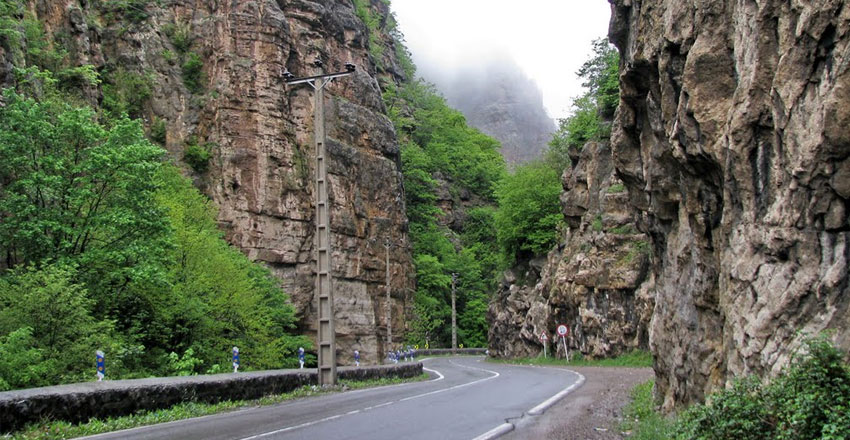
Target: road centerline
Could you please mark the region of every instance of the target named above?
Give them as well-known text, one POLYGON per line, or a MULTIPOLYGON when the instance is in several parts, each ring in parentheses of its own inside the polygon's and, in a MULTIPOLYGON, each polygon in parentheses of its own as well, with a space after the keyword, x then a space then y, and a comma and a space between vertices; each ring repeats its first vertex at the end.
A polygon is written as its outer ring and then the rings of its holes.
MULTIPOLYGON (((259 434, 239 439, 242 440, 253 440, 287 432, 338 419, 347 416, 367 412, 379 408, 419 398, 454 390, 484 382, 499 377, 500 373, 490 370, 459 364, 449 359, 449 363, 459 367, 474 370, 482 371, 493 374, 492 376, 453 386, 392 401, 386 402, 382 404, 331 416, 259 434)), ((443 374, 437 370, 422 367, 423 369, 437 374, 439 377, 430 382, 436 382, 445 378, 443 374)))

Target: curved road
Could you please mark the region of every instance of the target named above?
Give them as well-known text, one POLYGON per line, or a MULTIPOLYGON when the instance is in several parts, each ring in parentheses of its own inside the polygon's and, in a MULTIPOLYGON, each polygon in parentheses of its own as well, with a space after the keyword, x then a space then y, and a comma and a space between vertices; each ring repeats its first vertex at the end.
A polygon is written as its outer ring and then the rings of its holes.
POLYGON ((469 440, 489 432, 513 419, 518 419, 534 408, 539 412, 542 404, 560 392, 580 385, 581 376, 574 372, 562 369, 514 366, 481 362, 484 357, 447 357, 422 360, 431 377, 428 381, 338 393, 291 401, 271 406, 253 408, 88 437, 92 439, 234 439, 242 440, 267 439, 410 439, 469 440))

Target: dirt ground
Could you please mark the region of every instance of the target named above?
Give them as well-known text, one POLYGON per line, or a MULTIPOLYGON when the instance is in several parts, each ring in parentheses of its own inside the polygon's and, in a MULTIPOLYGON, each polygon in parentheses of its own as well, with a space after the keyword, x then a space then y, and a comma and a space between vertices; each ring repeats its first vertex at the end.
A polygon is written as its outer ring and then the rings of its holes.
POLYGON ((630 392, 634 386, 652 378, 654 373, 650 368, 569 367, 586 377, 585 384, 548 409, 543 415, 535 417, 525 417, 516 423, 516 429, 499 439, 519 440, 523 439, 548 440, 619 440, 627 437, 617 429, 622 420, 622 409, 629 401, 630 392))

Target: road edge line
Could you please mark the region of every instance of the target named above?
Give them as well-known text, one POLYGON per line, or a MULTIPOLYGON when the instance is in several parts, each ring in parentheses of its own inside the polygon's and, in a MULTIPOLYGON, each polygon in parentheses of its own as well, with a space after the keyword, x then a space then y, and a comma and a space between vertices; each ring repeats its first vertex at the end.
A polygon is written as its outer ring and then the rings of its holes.
POLYGON ((506 422, 487 432, 479 436, 474 438, 473 440, 493 440, 514 430, 515 428, 514 424, 506 422))
POLYGON ((584 384, 586 378, 582 374, 572 370, 564 369, 577 375, 579 379, 571 385, 528 411, 527 414, 534 416, 542 414, 553 405, 584 384))

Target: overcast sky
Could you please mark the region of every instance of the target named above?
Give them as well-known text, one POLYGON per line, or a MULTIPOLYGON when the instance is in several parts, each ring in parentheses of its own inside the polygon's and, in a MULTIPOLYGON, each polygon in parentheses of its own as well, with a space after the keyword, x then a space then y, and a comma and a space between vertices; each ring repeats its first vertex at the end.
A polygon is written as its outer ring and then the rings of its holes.
POLYGON ((453 70, 472 64, 480 63, 481 59, 495 54, 512 57, 528 76, 536 81, 542 92, 545 106, 552 118, 563 118, 569 114, 571 100, 581 93, 581 82, 574 74, 590 54, 592 40, 606 36, 610 12, 609 2, 603 0, 392 0, 392 6, 415 62, 424 71, 435 69, 453 70))

